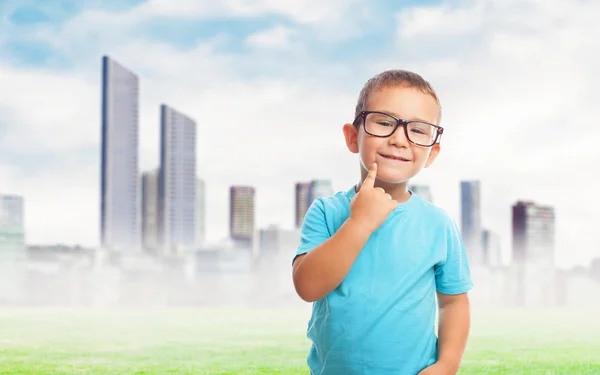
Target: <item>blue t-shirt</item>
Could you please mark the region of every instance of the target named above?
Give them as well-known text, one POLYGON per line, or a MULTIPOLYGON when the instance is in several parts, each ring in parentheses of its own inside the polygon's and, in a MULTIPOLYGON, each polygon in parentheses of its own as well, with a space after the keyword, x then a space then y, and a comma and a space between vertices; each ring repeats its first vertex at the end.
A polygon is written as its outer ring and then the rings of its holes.
MULTIPOLYGON (((313 342, 307 361, 312 375, 413 375, 437 361, 438 341, 434 326, 437 312, 436 291, 446 294, 460 294, 472 289, 470 270, 461 237, 455 222, 441 209, 413 194, 407 201, 400 204, 371 236, 342 283, 328 295, 314 303, 306 335, 313 342)), ((302 228, 297 255, 305 254, 325 241, 336 232, 349 216, 351 199, 355 194, 355 187, 345 192, 340 192, 330 197, 316 199, 307 211, 302 228)))

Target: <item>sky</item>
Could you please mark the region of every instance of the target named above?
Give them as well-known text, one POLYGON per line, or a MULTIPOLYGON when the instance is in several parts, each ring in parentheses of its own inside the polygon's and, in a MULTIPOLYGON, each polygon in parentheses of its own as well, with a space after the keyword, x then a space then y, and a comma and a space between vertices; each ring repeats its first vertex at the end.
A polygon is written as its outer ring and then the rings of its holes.
POLYGON ((529 200, 556 208, 556 262, 560 267, 585 266, 600 253, 600 241, 596 235, 600 219, 599 149, 595 143, 600 137, 596 88, 600 83, 600 25, 594 15, 600 14, 600 3, 592 1, 526 0, 435 1, 297 0, 287 3, 276 0, 241 1, 237 0, 58 1, 0 0, 0 193, 24 195, 27 243, 37 244, 65 243, 95 246, 99 243, 99 224, 101 56, 108 55, 140 77, 140 168, 142 172, 159 166, 159 105, 165 103, 197 120, 198 127, 198 175, 206 181, 207 238, 214 242, 227 235, 229 185, 255 185, 257 226, 276 224, 291 229, 294 221, 294 183, 314 179, 332 179, 335 190, 346 190, 359 180, 359 160, 345 148, 341 126, 351 121, 358 93, 368 78, 386 69, 411 69, 432 83, 440 97, 444 113, 442 151, 435 163, 412 182, 431 185, 435 202, 460 224, 459 181, 481 180, 483 226, 499 234, 506 261, 510 258, 511 206, 518 200, 529 200))

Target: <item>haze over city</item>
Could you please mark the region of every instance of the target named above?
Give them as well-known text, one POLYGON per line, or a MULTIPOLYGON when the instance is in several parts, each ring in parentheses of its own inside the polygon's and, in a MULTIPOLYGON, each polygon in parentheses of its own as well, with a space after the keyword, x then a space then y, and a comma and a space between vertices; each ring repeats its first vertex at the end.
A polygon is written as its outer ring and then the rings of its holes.
POLYGON ((404 4, 401 9, 359 1, 316 8, 308 2, 302 7, 259 5, 242 8, 226 2, 209 9, 192 2, 187 8, 167 2, 54 7, 34 2, 25 7, 11 0, 0 5, 6 21, 2 25, 1 97, 0 193, 24 196, 26 243, 38 245, 64 244, 97 247, 100 243, 100 154, 101 55, 112 56, 140 77, 139 173, 158 167, 160 105, 166 102, 197 121, 197 174, 206 184, 206 237, 215 243, 228 235, 230 185, 249 185, 256 188, 256 228, 275 224, 291 229, 294 225, 294 184, 319 178, 332 181, 334 191, 345 190, 358 180, 358 161, 344 147, 341 131, 342 123, 351 121, 357 94, 365 80, 383 68, 415 69, 434 84, 442 100, 444 133, 442 155, 414 183, 430 186, 434 201, 460 223, 460 180, 481 181, 481 225, 499 234, 504 262, 510 262, 512 247, 511 206, 519 199, 554 207, 556 215, 555 261, 558 267, 588 266, 600 252, 600 241, 591 234, 599 220, 598 182, 593 169, 600 152, 584 144, 600 133, 593 123, 597 110, 591 98, 599 76, 593 69, 598 59, 593 14, 598 5, 588 3, 486 2, 465 2, 424 5, 404 4), (181 22, 191 26, 182 31, 181 22), (351 24, 369 27, 342 27, 351 24))

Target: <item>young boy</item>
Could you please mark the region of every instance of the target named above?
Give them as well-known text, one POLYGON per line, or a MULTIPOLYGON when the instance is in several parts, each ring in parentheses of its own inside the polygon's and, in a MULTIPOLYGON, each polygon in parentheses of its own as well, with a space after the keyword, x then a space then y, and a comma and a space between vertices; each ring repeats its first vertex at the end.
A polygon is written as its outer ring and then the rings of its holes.
POLYGON ((408 180, 433 163, 440 151, 441 107, 434 89, 420 76, 411 72, 395 70, 383 72, 369 80, 360 93, 353 124, 344 124, 343 132, 348 149, 359 156, 361 171, 361 182, 344 192, 315 200, 306 214, 301 233, 301 240, 293 265, 293 279, 296 291, 304 301, 314 302, 306 336, 313 342, 307 361, 312 375, 442 375, 457 374, 466 344, 470 325, 470 309, 467 293, 472 287, 470 271, 461 237, 454 221, 442 210, 420 198, 407 189, 408 180), (435 334, 436 292, 439 311, 439 331, 435 334))

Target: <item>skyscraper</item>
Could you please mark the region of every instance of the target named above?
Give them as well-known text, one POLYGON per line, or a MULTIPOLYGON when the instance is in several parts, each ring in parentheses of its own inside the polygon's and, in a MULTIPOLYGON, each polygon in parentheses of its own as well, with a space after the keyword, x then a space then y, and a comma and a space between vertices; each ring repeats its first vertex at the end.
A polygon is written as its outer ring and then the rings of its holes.
POLYGON ((230 189, 230 236, 233 241, 239 245, 248 246, 252 245, 255 226, 255 191, 254 187, 248 186, 232 186, 230 189))
POLYGON ((331 180, 313 180, 310 182, 309 193, 309 200, 311 203, 317 198, 330 196, 334 193, 331 180))
POLYGON ((513 240, 513 261, 519 263, 527 262, 540 264, 544 263, 553 265, 554 259, 555 233, 555 217, 554 208, 549 206, 542 206, 533 202, 519 201, 513 205, 512 210, 513 240))
POLYGON ((196 247, 196 209, 197 205, 196 192, 196 124, 194 120, 164 104, 161 107, 161 136, 159 190, 159 241, 165 252, 176 252, 196 247))
POLYGON ((554 208, 547 206, 540 206, 533 202, 517 201, 512 208, 513 241, 513 267, 517 270, 515 278, 517 292, 515 297, 517 305, 550 305, 555 303, 557 295, 556 288, 556 275, 554 261, 555 229, 555 221, 554 208))
POLYGON ((0 262, 4 260, 19 260, 24 257, 25 243, 24 210, 24 200, 22 196, 12 195, 0 195, 0 262))
POLYGON ((142 174, 142 239, 144 250, 153 252, 157 250, 158 242, 158 210, 159 198, 158 194, 159 180, 159 172, 158 169, 142 174))
POLYGON ((461 231, 466 250, 470 261, 474 263, 481 263, 482 259, 481 249, 482 245, 482 231, 481 220, 480 197, 480 181, 461 181, 461 231))
POLYGON ((138 154, 139 81, 138 76, 105 55, 102 59, 101 163, 101 216, 100 220, 101 232, 101 244, 104 248, 121 251, 137 251, 140 246, 140 232, 138 154))
POLYGON ((310 183, 304 183, 300 182, 296 183, 295 190, 295 225, 297 229, 301 227, 306 213, 309 207, 312 202, 309 200, 310 196, 310 183))
POLYGON ((203 180, 198 178, 197 180, 196 199, 197 204, 196 209, 196 228, 197 226, 196 242, 199 244, 205 240, 206 232, 205 217, 206 219, 205 188, 205 184, 203 180))
POLYGON ((300 228, 302 226, 304 218, 308 209, 315 199, 322 197, 326 197, 334 194, 331 180, 313 180, 305 183, 303 182, 296 183, 295 192, 295 222, 296 228, 300 228))
POLYGON ((498 267, 502 265, 502 257, 500 243, 500 238, 498 234, 490 230, 486 229, 482 233, 482 263, 488 266, 494 267, 498 267))
POLYGON ((429 201, 427 202, 433 203, 433 198, 430 186, 426 185, 411 185, 410 187, 409 185, 409 190, 413 191, 413 192, 424 200, 429 201))

